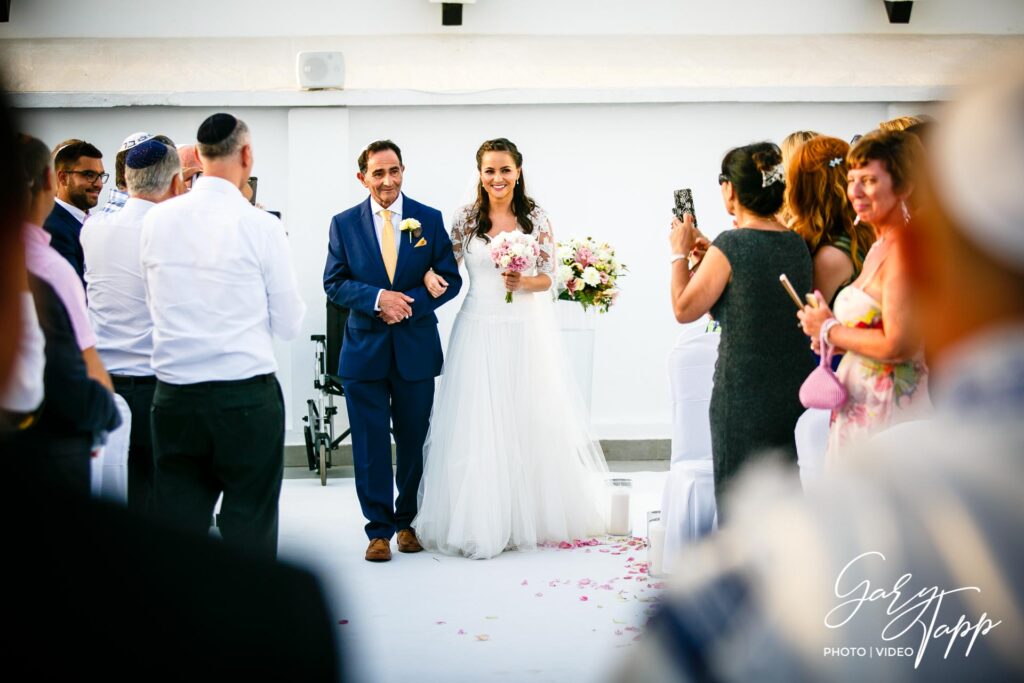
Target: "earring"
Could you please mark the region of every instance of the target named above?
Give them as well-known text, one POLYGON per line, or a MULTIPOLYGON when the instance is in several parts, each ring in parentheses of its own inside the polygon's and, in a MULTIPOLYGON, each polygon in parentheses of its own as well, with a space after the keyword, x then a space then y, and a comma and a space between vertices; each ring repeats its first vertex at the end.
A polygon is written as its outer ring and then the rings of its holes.
POLYGON ((911 216, 910 212, 905 202, 906 201, 901 201, 900 206, 902 214, 904 225, 908 224, 910 222, 911 216))

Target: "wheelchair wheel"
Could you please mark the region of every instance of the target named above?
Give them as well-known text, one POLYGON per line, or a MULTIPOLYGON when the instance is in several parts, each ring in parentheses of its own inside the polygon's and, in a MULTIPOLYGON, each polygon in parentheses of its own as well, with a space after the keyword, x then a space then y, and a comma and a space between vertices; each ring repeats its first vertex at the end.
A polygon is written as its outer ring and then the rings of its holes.
POLYGON ((324 440, 320 440, 319 449, 319 458, 320 478, 322 486, 326 486, 327 480, 327 448, 324 440))

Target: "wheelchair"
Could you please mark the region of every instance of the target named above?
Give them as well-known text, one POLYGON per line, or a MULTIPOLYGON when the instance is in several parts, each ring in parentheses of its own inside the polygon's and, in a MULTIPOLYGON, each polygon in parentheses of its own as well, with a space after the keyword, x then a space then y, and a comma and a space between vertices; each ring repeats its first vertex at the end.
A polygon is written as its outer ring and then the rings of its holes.
POLYGON ((313 335, 309 338, 315 344, 314 387, 318 393, 315 399, 307 399, 307 414, 303 416, 305 444, 309 469, 318 473, 323 487, 327 482, 327 471, 332 465, 332 454, 350 434, 350 429, 346 429, 335 439, 333 419, 338 413, 335 397, 344 398, 344 390, 337 369, 345 326, 350 311, 327 301, 327 327, 325 335, 313 335))

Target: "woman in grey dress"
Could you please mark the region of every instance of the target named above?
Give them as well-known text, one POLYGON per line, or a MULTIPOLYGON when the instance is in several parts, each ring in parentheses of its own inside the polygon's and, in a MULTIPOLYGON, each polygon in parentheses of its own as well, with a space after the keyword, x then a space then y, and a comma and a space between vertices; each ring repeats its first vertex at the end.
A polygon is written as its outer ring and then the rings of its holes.
POLYGON ((797 291, 808 292, 812 286, 812 262, 804 239, 778 222, 774 217, 782 205, 785 185, 781 152, 774 143, 762 142, 731 150, 723 160, 719 180, 726 211, 735 218, 735 229, 724 231, 712 242, 698 268, 691 272, 686 259, 701 238, 688 214, 684 221, 674 220, 670 238, 672 249, 672 301, 675 318, 681 323, 693 322, 709 312, 723 326, 710 409, 715 487, 722 522, 722 497, 743 465, 761 452, 776 451, 796 465, 793 429, 803 409, 798 397, 799 387, 814 366, 805 337, 796 322, 794 306, 779 283, 779 275, 786 274, 797 291))

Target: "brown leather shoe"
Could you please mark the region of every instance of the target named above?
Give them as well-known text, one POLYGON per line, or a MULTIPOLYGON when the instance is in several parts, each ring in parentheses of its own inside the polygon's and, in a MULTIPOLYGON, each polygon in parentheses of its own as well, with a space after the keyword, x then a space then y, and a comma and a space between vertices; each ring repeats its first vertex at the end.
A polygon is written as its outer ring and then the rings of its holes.
POLYGON ((375 538, 371 540, 365 555, 365 560, 373 562, 385 562, 391 560, 391 550, 389 540, 384 538, 375 538))
POLYGON ((423 548, 416 538, 414 530, 410 528, 400 530, 397 534, 398 546, 399 551, 405 553, 415 553, 423 551, 423 548))

